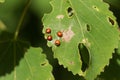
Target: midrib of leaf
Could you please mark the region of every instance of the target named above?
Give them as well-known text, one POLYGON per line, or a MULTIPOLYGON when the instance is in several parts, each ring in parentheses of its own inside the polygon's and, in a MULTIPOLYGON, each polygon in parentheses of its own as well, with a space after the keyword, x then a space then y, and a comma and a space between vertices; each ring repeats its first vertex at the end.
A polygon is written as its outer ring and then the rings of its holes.
POLYGON ((82 37, 85 38, 82 26, 78 16, 76 10, 75 10, 73 5, 71 1, 72 0, 69 0, 70 4, 72 7, 74 11, 76 19, 77 19, 78 23, 79 24, 81 29, 82 37))
POLYGON ((13 47, 14 51, 13 49, 14 53, 13 51, 14 61, 14 80, 16 80, 16 67, 15 69, 16 61, 16 43, 12 43, 14 44, 13 47))
POLYGON ((18 40, 17 39, 21 25, 22 25, 24 18, 30 5, 32 0, 28 0, 28 1, 25 7, 21 16, 18 24, 17 27, 14 37, 14 40, 18 40))

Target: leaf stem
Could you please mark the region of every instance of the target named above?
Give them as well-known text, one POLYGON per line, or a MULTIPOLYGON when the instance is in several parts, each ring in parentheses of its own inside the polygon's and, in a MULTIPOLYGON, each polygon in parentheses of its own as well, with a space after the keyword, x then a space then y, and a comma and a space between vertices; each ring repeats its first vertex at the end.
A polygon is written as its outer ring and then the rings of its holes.
POLYGON ((31 0, 28 0, 27 5, 25 7, 21 16, 18 24, 17 27, 14 37, 14 40, 16 40, 18 36, 20 28, 23 22, 25 16, 30 5, 31 4, 31 0))

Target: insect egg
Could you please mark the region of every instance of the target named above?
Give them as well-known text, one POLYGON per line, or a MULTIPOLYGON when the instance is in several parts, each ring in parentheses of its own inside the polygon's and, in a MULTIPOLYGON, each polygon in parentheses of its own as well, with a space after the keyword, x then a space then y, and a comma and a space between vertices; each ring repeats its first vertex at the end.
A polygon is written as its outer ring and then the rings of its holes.
POLYGON ((49 28, 47 28, 46 31, 46 33, 49 33, 47 34, 51 33, 51 29, 49 28))
POLYGON ((60 46, 60 41, 58 40, 56 40, 55 43, 56 46, 60 46))
POLYGON ((58 37, 62 37, 63 35, 64 34, 60 31, 58 31, 57 34, 58 37))
POLYGON ((47 35, 47 40, 50 41, 52 40, 52 36, 50 34, 48 37, 47 35))

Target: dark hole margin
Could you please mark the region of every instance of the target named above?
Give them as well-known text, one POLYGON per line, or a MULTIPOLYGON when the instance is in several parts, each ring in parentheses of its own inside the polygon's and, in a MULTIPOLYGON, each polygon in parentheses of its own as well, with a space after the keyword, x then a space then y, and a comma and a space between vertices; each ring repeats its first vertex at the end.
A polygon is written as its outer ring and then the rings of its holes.
POLYGON ((109 17, 108 16, 109 21, 111 24, 112 25, 116 24, 115 23, 113 19, 109 17))
POLYGON ((74 13, 72 8, 70 7, 67 8, 67 13, 69 17, 72 17, 74 13))
POLYGON ((81 42, 78 46, 80 57, 81 55, 82 65, 81 70, 84 72, 87 70, 90 64, 90 55, 88 50, 86 46, 82 43, 81 42))
POLYGON ((88 24, 86 24, 87 31, 91 31, 91 26, 88 24))
POLYGON ((48 63, 45 62, 40 64, 42 65, 40 66, 44 66, 48 63))

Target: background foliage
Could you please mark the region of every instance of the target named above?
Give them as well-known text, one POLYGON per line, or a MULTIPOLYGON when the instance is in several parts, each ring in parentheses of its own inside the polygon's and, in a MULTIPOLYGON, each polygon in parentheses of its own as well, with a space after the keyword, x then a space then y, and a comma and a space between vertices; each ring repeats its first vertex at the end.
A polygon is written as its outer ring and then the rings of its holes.
POLYGON ((96 80, 120 80, 119 74, 120 70, 120 44, 118 44, 119 37, 118 26, 120 23, 120 5, 119 7, 120 1, 118 0, 104 0, 104 2, 100 0, 75 0, 77 1, 71 0, 22 0, 18 1, 14 0, 0 0, 0 80, 85 80, 83 79, 90 80, 94 80, 96 77, 96 80), (56 35, 57 31, 61 31, 63 33, 63 37, 61 38, 56 35), (51 34, 46 34, 45 30, 49 27, 52 30, 51 34), (61 43, 60 46, 56 46, 54 43, 55 40, 60 40, 61 43), (52 41, 47 41, 46 39, 48 35, 52 35, 53 38, 52 41), (107 2, 108 4, 104 3, 107 2), (108 3, 110 6, 109 8, 108 3))

